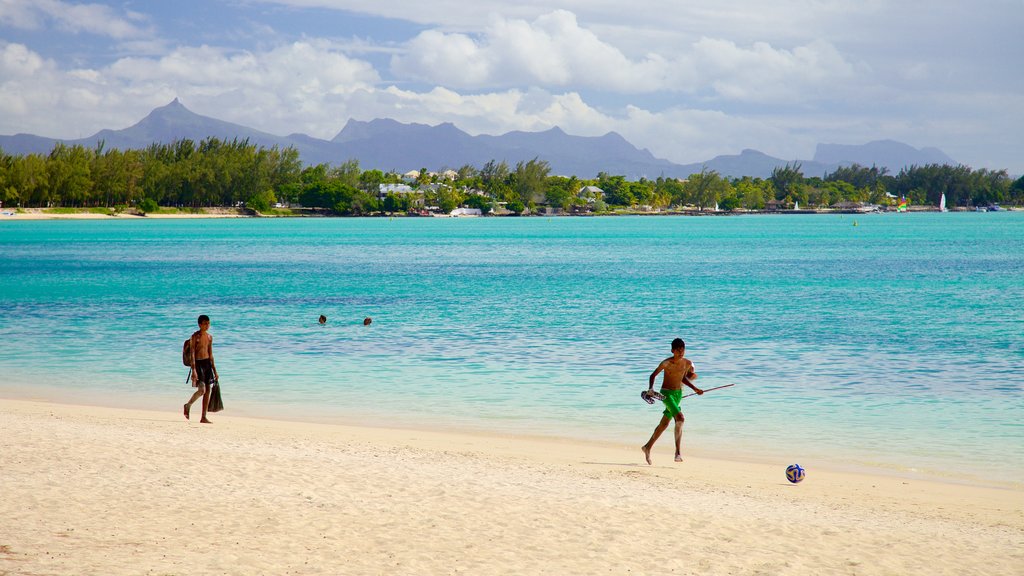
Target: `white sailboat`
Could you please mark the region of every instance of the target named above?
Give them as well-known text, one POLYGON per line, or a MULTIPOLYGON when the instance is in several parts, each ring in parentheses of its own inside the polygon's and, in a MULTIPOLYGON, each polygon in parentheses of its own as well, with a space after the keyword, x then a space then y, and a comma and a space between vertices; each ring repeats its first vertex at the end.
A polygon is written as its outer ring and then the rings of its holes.
POLYGON ((799 210, 799 206, 798 201, 795 201, 794 204, 794 210, 799 210))
POLYGON ((939 206, 939 210, 942 212, 947 212, 946 203, 946 197, 944 193, 941 196, 939 206))

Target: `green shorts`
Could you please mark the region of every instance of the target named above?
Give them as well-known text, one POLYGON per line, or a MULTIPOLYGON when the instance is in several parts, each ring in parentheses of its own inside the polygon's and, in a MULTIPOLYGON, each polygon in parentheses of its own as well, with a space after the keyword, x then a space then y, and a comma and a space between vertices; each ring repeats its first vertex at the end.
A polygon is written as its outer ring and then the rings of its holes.
POLYGON ((681 413, 680 403, 682 398, 682 390, 669 390, 663 389, 659 391, 664 396, 663 403, 666 407, 663 412, 664 416, 672 418, 681 413))

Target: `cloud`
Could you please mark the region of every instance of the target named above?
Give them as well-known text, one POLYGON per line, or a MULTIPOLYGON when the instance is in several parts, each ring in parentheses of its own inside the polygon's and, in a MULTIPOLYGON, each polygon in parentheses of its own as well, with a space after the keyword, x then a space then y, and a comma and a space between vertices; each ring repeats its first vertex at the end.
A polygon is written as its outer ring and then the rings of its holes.
POLYGON ((717 110, 676 107, 656 112, 635 106, 628 106, 624 117, 615 118, 611 126, 628 140, 642 147, 646 147, 656 156, 680 163, 702 162, 719 155, 736 154, 745 148, 753 148, 769 154, 787 159, 796 158, 812 150, 815 143, 812 139, 795 138, 783 128, 769 120, 730 114, 717 110))
POLYGON ((775 48, 764 42, 758 42, 745 49, 728 40, 703 38, 694 45, 690 55, 699 80, 712 89, 715 94, 729 100, 765 102, 799 99, 803 100, 834 92, 838 88, 845 89, 849 81, 856 80, 859 74, 869 71, 865 64, 855 65, 847 62, 834 46, 822 39, 788 50, 775 48))
POLYGON ((20 44, 8 44, 0 48, 0 77, 11 79, 21 79, 30 77, 38 72, 45 66, 52 66, 52 63, 47 61, 24 45, 20 44))
MULTIPOLYGON (((24 118, 34 118, 40 113, 49 115, 57 95, 52 89, 63 84, 54 62, 46 59, 21 43, 0 44, 0 117, 13 121, 24 118)), ((23 131, 30 131, 33 126, 27 126, 23 124, 18 127, 23 131)))
MULTIPOLYGON (((513 130, 544 130, 556 125, 573 134, 600 135, 612 129, 660 157, 687 164, 752 147, 781 158, 810 157, 818 141, 857 143, 889 137, 918 146, 938 146, 963 162, 1020 171, 1020 76, 1009 73, 1007 56, 1021 41, 1006 35, 997 57, 979 57, 967 44, 979 17, 963 7, 964 33, 938 46, 903 21, 910 8, 890 9, 878 0, 852 5, 833 0, 815 0, 813 7, 787 0, 771 11, 744 0, 728 5, 699 0, 681 5, 644 0, 627 10, 607 0, 573 4, 570 12, 531 0, 495 12, 496 3, 485 0, 460 13, 454 0, 429 1, 411 6, 356 0, 281 0, 283 4, 316 4, 428 24, 405 38, 396 36, 388 21, 369 19, 365 36, 334 40, 313 39, 270 18, 254 15, 249 2, 234 5, 223 17, 245 16, 256 26, 272 26, 261 35, 212 34, 221 26, 213 22, 190 37, 128 36, 150 22, 161 23, 157 8, 145 16, 116 7, 51 0, 0 0, 0 25, 19 28, 18 43, 0 43, 0 133, 28 132, 65 138, 86 136, 101 128, 124 128, 175 97, 197 112, 278 134, 301 132, 329 139, 350 119, 394 118, 403 122, 452 123, 471 133, 497 134, 513 130), (54 28, 76 26, 81 35, 62 35, 68 47, 46 45, 54 28), (210 38, 221 46, 202 45, 196 38, 210 38), (110 54, 129 54, 112 62, 110 54)), ((943 37, 943 17, 936 9, 925 16, 932 37, 943 37)))
POLYGON ((558 125, 575 134, 598 135, 607 132, 610 118, 584 102, 580 95, 574 92, 551 94, 541 90, 522 91, 517 89, 479 94, 463 94, 444 88, 436 88, 421 92, 390 86, 381 90, 365 91, 355 94, 344 105, 356 112, 355 117, 365 120, 387 117, 406 122, 423 122, 433 124, 450 121, 471 134, 498 134, 514 130, 538 131, 558 125))
POLYGON ((557 10, 538 17, 532 21, 494 17, 491 22, 476 38, 460 33, 446 33, 439 30, 426 30, 407 43, 405 52, 392 58, 391 69, 396 76, 412 78, 456 88, 470 88, 532 85, 548 87, 575 86, 605 89, 623 92, 647 92, 652 84, 663 84, 664 60, 657 56, 638 61, 629 60, 620 50, 598 38, 593 32, 579 26, 575 15, 568 11, 557 10))
POLYGON ((418 91, 383 84, 371 65, 339 54, 328 41, 285 44, 264 52, 232 51, 207 46, 182 47, 161 58, 123 58, 104 68, 64 70, 21 44, 0 45, 0 133, 23 131, 49 136, 82 138, 102 128, 122 128, 139 120, 151 110, 178 96, 194 111, 280 135, 297 131, 324 138, 333 137, 349 117, 365 120, 387 117, 405 122, 452 123, 473 134, 498 134, 513 130, 539 131, 558 125, 571 134, 596 136, 614 130, 661 156, 680 161, 696 161, 706 149, 725 154, 735 146, 734 136, 765 131, 752 123, 731 119, 724 113, 674 109, 662 113, 633 106, 609 111, 596 108, 577 91, 549 91, 539 88, 462 93, 441 86, 418 91))
POLYGON ((282 134, 294 131, 323 134, 335 102, 356 91, 372 87, 381 79, 369 63, 345 56, 325 40, 288 43, 263 52, 237 51, 207 46, 179 48, 160 58, 133 57, 119 59, 107 67, 63 69, 21 44, 0 45, 0 133, 12 130, 66 138, 86 136, 102 128, 122 128, 138 120, 151 110, 179 96, 198 112, 282 134))
POLYGON ((116 39, 126 39, 140 37, 148 32, 133 22, 143 19, 138 13, 131 12, 125 17, 120 16, 108 6, 101 4, 80 4, 64 2, 60 0, 0 0, 0 23, 23 29, 36 30, 44 27, 47 22, 53 22, 59 29, 77 33, 82 32, 104 36, 116 39))
POLYGON ((393 56, 390 69, 396 77, 412 78, 431 84, 470 89, 533 86, 548 88, 574 87, 621 94, 670 92, 739 101, 789 100, 814 98, 842 87, 868 69, 867 65, 850 63, 832 43, 818 39, 785 50, 760 41, 745 48, 729 40, 704 37, 670 55, 649 53, 640 58, 628 58, 621 50, 598 37, 594 32, 580 26, 572 12, 557 10, 531 21, 496 18, 477 36, 428 29, 409 41, 403 54, 393 56))
POLYGON ((105 75, 139 94, 160 93, 177 96, 200 105, 199 109, 225 110, 219 117, 278 133, 301 131, 323 135, 325 118, 330 117, 331 102, 354 91, 370 88, 381 80, 370 63, 345 56, 328 41, 312 40, 282 45, 263 52, 231 51, 208 46, 179 48, 160 59, 124 58, 110 66, 105 75))

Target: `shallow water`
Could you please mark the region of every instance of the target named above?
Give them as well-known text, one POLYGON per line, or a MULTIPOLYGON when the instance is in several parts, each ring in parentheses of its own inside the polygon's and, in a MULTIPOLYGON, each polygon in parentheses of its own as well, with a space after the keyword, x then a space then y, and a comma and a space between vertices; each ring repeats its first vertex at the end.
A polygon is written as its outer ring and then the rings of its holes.
POLYGON ((251 414, 323 419, 354 418, 389 425, 437 425, 643 443, 659 413, 638 398, 651 370, 668 354, 671 338, 683 337, 705 388, 734 382, 737 386, 684 401, 687 446, 745 456, 914 470, 961 479, 1024 483, 1024 213, 937 213, 857 216, 804 216, 422 219, 267 219, 7 222, 0 225, 0 374, 10 395, 53 394, 139 404, 187 395, 179 349, 201 312, 210 315, 226 402, 251 414))

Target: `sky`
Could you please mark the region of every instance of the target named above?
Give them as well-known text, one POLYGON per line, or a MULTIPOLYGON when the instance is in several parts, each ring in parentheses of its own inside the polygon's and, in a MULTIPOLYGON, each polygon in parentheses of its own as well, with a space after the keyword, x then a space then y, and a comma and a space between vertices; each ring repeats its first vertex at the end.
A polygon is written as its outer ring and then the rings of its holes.
POLYGON ((917 147, 937 147, 965 166, 1024 173, 1024 0, 730 0, 517 0, 415 0, 208 0, 75 2, 64 0, 0 0, 0 134, 28 133, 70 140, 135 124, 153 109, 177 98, 192 111, 283 136, 295 132, 332 139, 349 120, 385 118, 433 125, 448 121, 470 134, 502 134, 511 130, 540 131, 557 126, 571 134, 596 137, 612 130, 658 157, 681 163, 698 162, 750 148, 784 159, 812 159, 818 143, 857 144, 889 138, 917 147))

